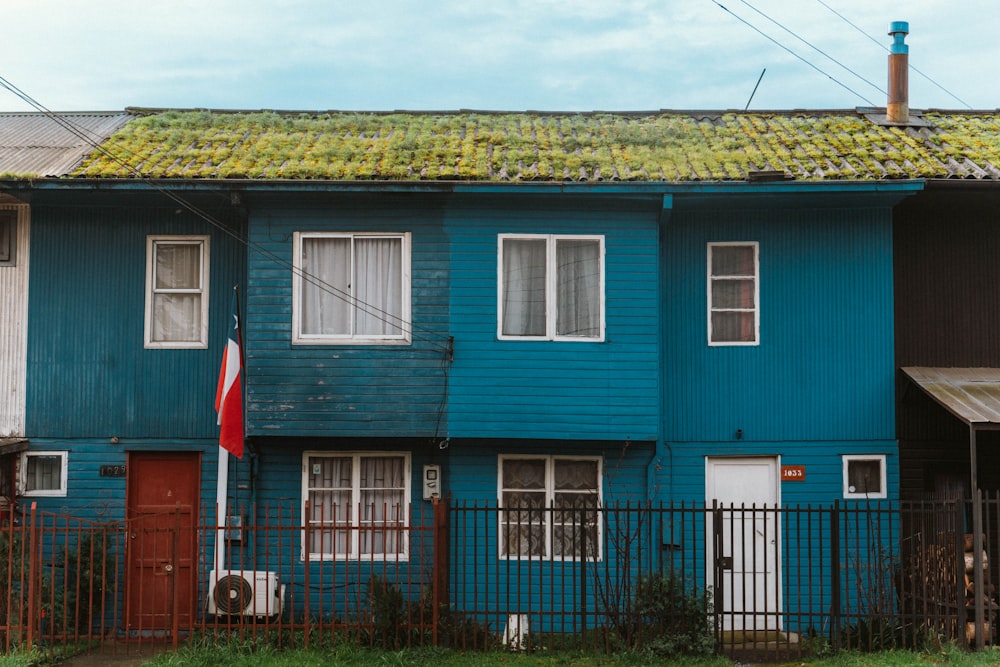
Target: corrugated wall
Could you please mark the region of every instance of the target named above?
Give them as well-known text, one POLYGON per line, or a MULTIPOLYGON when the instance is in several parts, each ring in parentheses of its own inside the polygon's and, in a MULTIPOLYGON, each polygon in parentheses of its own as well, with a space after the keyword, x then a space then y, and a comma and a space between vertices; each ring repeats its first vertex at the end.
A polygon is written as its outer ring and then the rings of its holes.
POLYGON ((0 203, 0 210, 17 210, 16 265, 0 267, 0 437, 23 436, 25 427, 25 393, 28 285, 30 250, 30 214, 27 205, 0 203))
MULTIPOLYGON (((137 201, 130 207, 89 205, 84 194, 83 200, 67 205, 34 206, 27 397, 27 436, 36 437, 215 438, 218 432, 214 403, 219 367, 226 334, 233 285, 242 282, 244 248, 206 221, 173 207, 162 207, 163 200, 137 201), (146 257, 146 237, 150 234, 210 234, 211 240, 208 349, 144 349, 143 334, 146 257)), ((233 216, 232 210, 208 211, 219 221, 233 216)), ((226 224, 240 225, 231 218, 226 224)))
POLYGON ((550 199, 541 198, 476 201, 449 210, 448 230, 452 245, 452 296, 451 315, 456 354, 449 390, 449 426, 452 437, 541 438, 620 441, 656 439, 659 409, 658 360, 658 197, 643 201, 616 200, 613 204, 598 199, 561 197, 550 199), (497 340, 497 289, 498 235, 503 233, 604 235, 605 252, 606 337, 603 342, 497 340))
POLYGON ((742 442, 781 441, 881 440, 894 438, 891 224, 889 209, 734 208, 727 210, 675 210, 664 240, 665 268, 664 347, 665 383, 665 436, 668 441, 726 441, 739 448, 735 433, 742 428, 742 442), (760 242, 760 345, 710 348, 706 342, 706 246, 707 242, 760 242))

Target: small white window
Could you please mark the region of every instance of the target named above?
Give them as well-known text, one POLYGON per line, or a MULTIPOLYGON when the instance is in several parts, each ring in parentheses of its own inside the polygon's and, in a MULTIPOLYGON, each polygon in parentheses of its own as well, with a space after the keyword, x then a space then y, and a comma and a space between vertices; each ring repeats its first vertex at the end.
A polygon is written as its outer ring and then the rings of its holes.
POLYGON ((708 248, 708 345, 757 345, 759 341, 759 314, 758 243, 709 243, 708 248))
POLYGON ((515 340, 602 341, 605 333, 604 308, 604 236, 523 235, 500 235, 498 270, 498 335, 500 339, 515 340))
POLYGON ((293 343, 302 344, 410 344, 410 235, 406 233, 313 233, 297 232, 294 237, 293 292, 293 343))
POLYGON ((145 348, 206 348, 208 332, 208 278, 209 236, 148 236, 147 241, 146 303, 145 324, 145 348))
POLYGON ((67 466, 68 454, 64 451, 27 451, 22 453, 20 462, 19 481, 20 493, 24 496, 66 496, 68 475, 67 466))
POLYGON ((843 460, 843 496, 847 499, 880 499, 887 498, 886 479, 886 455, 844 455, 843 460))
POLYGON ((366 559, 401 561, 408 559, 408 531, 410 487, 410 456, 405 453, 382 453, 316 452, 304 452, 302 478, 303 515, 308 523, 308 538, 303 536, 304 552, 309 560, 366 559))
POLYGON ((602 503, 601 480, 601 460, 595 457, 589 458, 546 456, 512 456, 501 456, 499 461, 500 553, 501 558, 527 559, 580 560, 585 552, 588 559, 600 560, 602 556, 600 509, 602 503))

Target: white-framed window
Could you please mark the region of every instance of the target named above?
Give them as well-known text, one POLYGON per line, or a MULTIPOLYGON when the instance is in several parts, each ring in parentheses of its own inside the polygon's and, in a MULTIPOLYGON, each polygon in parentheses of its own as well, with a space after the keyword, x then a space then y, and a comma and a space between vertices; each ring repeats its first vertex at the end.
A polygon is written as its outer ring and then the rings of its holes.
POLYGON ((68 451, 24 451, 21 455, 18 478, 20 494, 24 496, 67 496, 68 467, 68 451))
POLYGON ((294 236, 293 287, 293 344, 410 344, 411 334, 410 233, 395 233, 296 232, 294 236))
POLYGON ((206 348, 208 334, 209 238, 205 236, 147 236, 145 348, 206 348))
POLYGON ((16 266, 17 256, 17 211, 9 209, 0 209, 0 267, 12 266, 16 266))
POLYGON ((887 499, 886 457, 883 453, 874 455, 846 455, 842 456, 843 466, 843 498, 848 499, 887 499))
POLYGON ((602 460, 598 457, 573 457, 526 455, 501 455, 499 459, 500 558, 524 559, 581 560, 585 552, 588 559, 602 559, 602 533, 599 509, 602 505, 601 476, 602 460))
POLYGON ((603 341, 605 333, 605 307, 604 236, 500 234, 498 238, 498 339, 510 340, 603 341))
POLYGON ((340 452, 307 451, 303 455, 302 486, 302 511, 309 529, 303 540, 303 552, 308 560, 365 559, 403 561, 408 559, 408 535, 410 499, 410 457, 408 453, 340 452))
POLYGON ((708 345, 759 345, 759 253, 758 242, 741 243, 709 243, 707 251, 708 339, 708 345))

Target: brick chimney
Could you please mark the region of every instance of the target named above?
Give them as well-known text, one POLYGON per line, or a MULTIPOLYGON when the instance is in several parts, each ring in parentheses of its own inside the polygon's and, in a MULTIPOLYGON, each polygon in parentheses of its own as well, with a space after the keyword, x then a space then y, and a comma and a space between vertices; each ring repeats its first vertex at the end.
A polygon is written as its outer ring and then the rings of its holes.
POLYGON ((890 22, 889 35, 893 37, 893 41, 888 58, 888 100, 886 114, 888 123, 905 124, 909 122, 908 87, 908 46, 903 42, 908 32, 908 22, 902 21, 890 22))

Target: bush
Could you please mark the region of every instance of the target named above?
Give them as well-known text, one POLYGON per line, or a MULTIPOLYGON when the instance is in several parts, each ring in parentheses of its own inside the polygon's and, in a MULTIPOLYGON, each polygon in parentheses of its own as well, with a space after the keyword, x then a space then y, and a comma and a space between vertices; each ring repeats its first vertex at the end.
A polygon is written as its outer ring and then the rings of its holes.
POLYGON ((700 591, 694 586, 685 586, 685 581, 670 572, 639 577, 635 585, 631 611, 632 618, 630 644, 635 648, 650 652, 659 657, 668 657, 680 655, 697 656, 711 655, 715 648, 711 610, 711 595, 709 591, 700 591))

